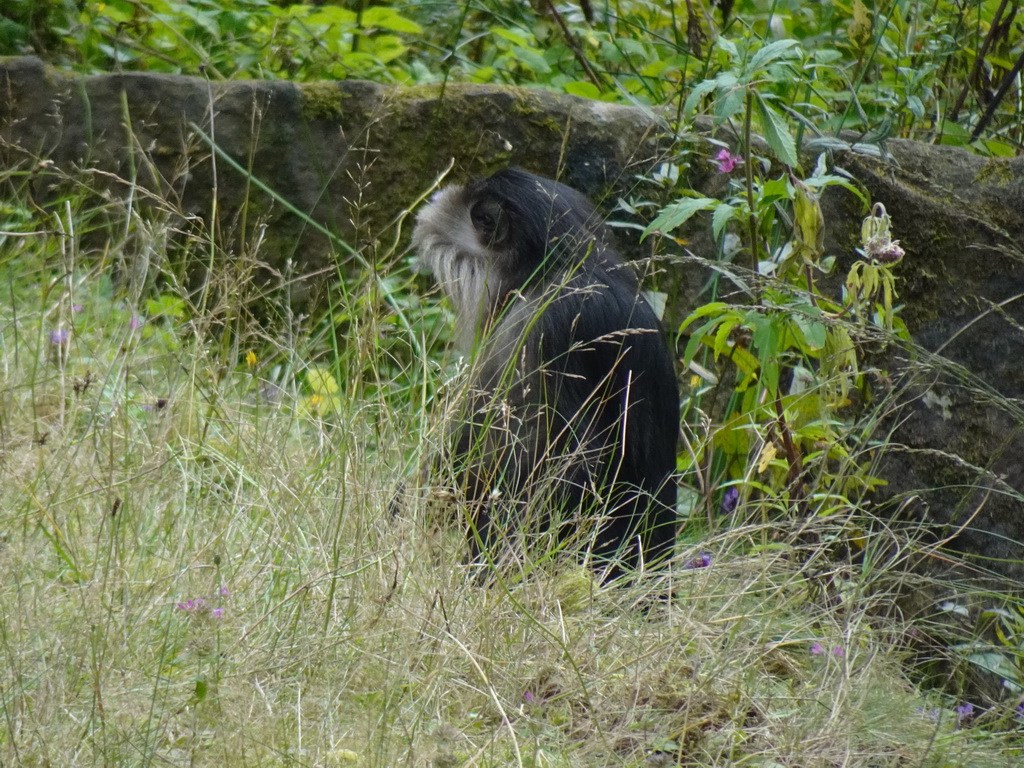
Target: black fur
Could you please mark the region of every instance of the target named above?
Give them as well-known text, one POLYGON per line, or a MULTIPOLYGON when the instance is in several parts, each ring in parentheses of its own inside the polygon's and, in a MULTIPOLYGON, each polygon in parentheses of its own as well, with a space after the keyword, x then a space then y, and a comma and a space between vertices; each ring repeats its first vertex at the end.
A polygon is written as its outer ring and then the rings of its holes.
POLYGON ((530 532, 556 527, 559 540, 583 547, 601 564, 649 565, 670 555, 676 534, 674 471, 678 432, 678 392, 673 363, 656 315, 642 295, 632 270, 616 253, 596 211, 584 197, 565 185, 511 168, 465 186, 443 189, 419 216, 414 236, 422 265, 434 273, 457 307, 459 341, 474 359, 472 391, 462 425, 454 434, 451 458, 461 491, 470 505, 473 546, 489 548, 512 529, 530 532))

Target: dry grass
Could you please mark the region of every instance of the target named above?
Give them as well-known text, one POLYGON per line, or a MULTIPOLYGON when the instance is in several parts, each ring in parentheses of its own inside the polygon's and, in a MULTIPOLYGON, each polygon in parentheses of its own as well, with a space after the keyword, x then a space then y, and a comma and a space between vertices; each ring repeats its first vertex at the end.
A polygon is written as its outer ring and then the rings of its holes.
MULTIPOLYGON (((168 235, 150 220, 129 239, 108 238, 99 257, 72 235, 42 234, 0 242, 8 301, 0 310, 0 459, 2 463, 0 581, 0 762, 5 765, 669 766, 1013 766, 1019 758, 1010 741, 990 732, 958 728, 950 703, 916 691, 903 676, 905 626, 884 616, 900 578, 896 539, 872 538, 856 565, 835 563, 827 549, 799 543, 846 529, 846 520, 764 525, 694 533, 669 572, 627 584, 599 586, 586 570, 528 562, 522 574, 482 588, 464 565, 461 534, 437 525, 426 504, 412 503, 393 519, 387 505, 424 431, 438 375, 431 362, 388 338, 386 305, 349 295, 347 330, 336 339, 297 323, 288 339, 271 340, 218 291, 190 294, 158 263, 135 275, 133 294, 116 291, 106 276, 114 259, 134 263, 142 239, 168 235), (315 363, 333 374, 337 392, 311 391, 302 370, 315 363), (711 556, 708 567, 688 567, 701 550, 711 556), (203 305, 177 313, 175 296, 203 305), (264 359, 245 363, 250 347, 264 359)), ((210 245, 189 235, 183 248, 206 254, 210 245)))

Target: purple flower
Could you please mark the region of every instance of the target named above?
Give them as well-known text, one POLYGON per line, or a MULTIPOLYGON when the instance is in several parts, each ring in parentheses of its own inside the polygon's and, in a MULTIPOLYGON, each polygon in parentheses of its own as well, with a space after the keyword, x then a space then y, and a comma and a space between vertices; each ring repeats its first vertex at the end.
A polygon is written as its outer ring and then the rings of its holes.
POLYGON ((721 512, 724 514, 731 514, 737 508, 740 494, 738 486, 731 486, 724 493, 721 504, 721 512))
POLYGON ((917 707, 916 711, 920 713, 929 720, 936 723, 941 719, 941 710, 938 708, 934 708, 927 710, 923 707, 917 707))
POLYGON ((737 165, 743 162, 742 156, 738 155, 732 155, 727 149, 723 149, 716 155, 715 159, 719 171, 725 173, 729 173, 733 171, 737 165))
POLYGON ((59 329, 55 330, 49 331, 49 339, 52 344, 63 346, 70 340, 70 329, 59 329))
POLYGON ((841 647, 837 647, 833 650, 833 654, 838 657, 844 657, 845 655, 845 650, 841 647))
MULTIPOLYGON (((208 615, 215 619, 223 619, 225 608, 212 606, 213 598, 205 597, 200 597, 176 603, 178 609, 196 615, 208 615)), ((222 586, 217 590, 217 594, 224 596, 228 595, 228 590, 226 586, 222 586)))
POLYGON ((955 708, 958 723, 963 723, 970 720, 974 717, 974 707, 969 701, 955 708))
POLYGON ((84 311, 84 306, 80 304, 75 304, 72 306, 72 310, 76 313, 78 313, 84 311))
POLYGON ((820 655, 824 653, 824 649, 820 642, 814 642, 810 649, 810 653, 813 655, 820 655))
POLYGON ((684 569, 696 569, 709 567, 711 565, 712 559, 711 555, 702 551, 697 557, 691 559, 684 565, 684 569))
POLYGON ((524 692, 524 699, 528 704, 532 705, 536 703, 536 697, 529 691, 524 692))
POLYGON ((129 329, 133 330, 137 329, 143 325, 144 319, 139 316, 132 316, 129 322, 129 329))

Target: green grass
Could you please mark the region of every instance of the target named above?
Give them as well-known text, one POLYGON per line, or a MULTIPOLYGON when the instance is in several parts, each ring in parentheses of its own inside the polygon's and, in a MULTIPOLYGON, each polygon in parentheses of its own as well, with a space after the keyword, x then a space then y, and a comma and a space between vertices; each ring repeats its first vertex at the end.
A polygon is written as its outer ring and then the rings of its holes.
POLYGON ((153 256, 170 236, 183 262, 229 259, 201 235, 176 233, 159 217, 108 209, 109 226, 70 201, 53 216, 11 208, 0 243, 4 298, 0 305, 0 570, 0 761, 3 765, 693 766, 1011 766, 1021 759, 1010 715, 959 729, 952 699, 914 689, 905 672, 913 630, 891 610, 894 590, 914 578, 900 569, 913 542, 871 533, 855 562, 836 561, 822 542, 849 533, 851 521, 832 517, 715 529, 691 520, 672 570, 629 584, 598 585, 586 571, 536 562, 486 588, 465 568, 462 536, 438 516, 424 494, 392 518, 387 506, 403 477, 434 439, 445 370, 422 350, 437 346, 439 312, 410 298, 407 306, 419 339, 404 338, 372 286, 348 290, 333 308, 344 329, 297 318, 282 332, 270 332, 245 315, 229 274, 208 290, 153 256), (686 568, 701 551, 712 555, 709 567, 686 568))

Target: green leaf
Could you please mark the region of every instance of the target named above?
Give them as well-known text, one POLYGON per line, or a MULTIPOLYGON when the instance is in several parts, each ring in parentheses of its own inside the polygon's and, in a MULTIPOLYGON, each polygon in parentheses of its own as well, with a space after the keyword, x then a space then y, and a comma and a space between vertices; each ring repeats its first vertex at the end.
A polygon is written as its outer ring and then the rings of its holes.
POLYGON ((726 317, 720 324, 715 334, 713 346, 716 359, 724 353, 728 356, 730 345, 729 343, 732 330, 739 324, 737 319, 733 317, 726 317))
POLYGON ((494 27, 489 31, 495 36, 508 41, 518 46, 524 46, 528 45, 528 39, 524 36, 518 33, 503 27, 494 27))
POLYGON ((543 55, 534 49, 517 46, 514 50, 514 55, 520 58, 523 64, 535 73, 546 74, 551 72, 551 67, 545 59, 543 55))
POLYGON ((737 209, 734 205, 722 203, 714 209, 712 220, 713 237, 717 240, 722 234, 725 227, 733 217, 737 209))
POLYGON ((686 327, 689 323, 698 318, 719 313, 723 310, 728 309, 729 305, 723 302, 711 302, 696 309, 686 320, 681 327, 681 329, 686 327))
POLYGON ((292 6, 288 8, 288 15, 294 18, 300 18, 306 25, 327 27, 333 25, 337 25, 343 29, 348 29, 356 24, 356 15, 353 11, 333 5, 324 5, 311 14, 309 6, 292 6))
MULTIPOLYGON (((692 360, 698 346, 716 324, 723 321, 725 316, 713 318, 691 333, 684 355, 684 361, 688 363, 692 360)), ((694 321, 705 315, 714 313, 716 307, 720 309, 728 306, 721 303, 714 303, 702 307, 685 320, 678 331, 682 333, 694 321)))
POLYGON ((765 139, 780 161, 790 166, 797 166, 798 160, 795 142, 785 122, 766 102, 759 93, 756 100, 761 119, 765 139))
POLYGON ((779 330, 776 319, 770 316, 766 316, 756 312, 751 312, 748 316, 748 323, 752 329, 752 343, 758 354, 759 359, 763 362, 778 356, 779 352, 779 330))
POLYGON ((737 87, 727 92, 724 98, 720 98, 716 104, 715 113, 716 121, 720 123, 725 121, 742 111, 745 101, 744 95, 745 89, 737 87))
POLYGON ((909 110, 915 117, 920 118, 924 117, 925 112, 925 108, 923 103, 919 97, 915 95, 908 97, 907 106, 909 110))
POLYGON ((410 34, 422 34, 423 28, 415 22, 397 13, 394 9, 382 6, 372 6, 364 10, 362 20, 364 27, 372 27, 410 34))
POLYGON ((751 73, 763 68, 772 62, 780 58, 791 58, 795 56, 796 52, 790 50, 798 45, 798 41, 791 39, 785 39, 776 41, 758 50, 750 60, 745 69, 751 73))
POLYGON ((822 323, 804 315, 797 313, 793 313, 793 319, 795 324, 800 331, 807 348, 813 352, 820 350, 825 346, 827 330, 827 327, 822 323))
POLYGON ((738 57, 738 51, 736 43, 721 35, 715 42, 715 46, 728 54, 732 58, 734 59, 738 57))
POLYGON ((665 232, 670 232, 680 226, 699 211, 711 209, 721 204, 714 198, 701 197, 697 198, 687 198, 666 207, 661 212, 643 231, 642 239, 656 231, 665 232))
POLYGON ((601 100, 602 94, 595 84, 589 81, 571 81, 563 85, 564 91, 569 94, 593 100, 601 100))
POLYGON ((784 175, 776 179, 770 179, 762 183, 759 198, 759 202, 772 204, 780 200, 788 199, 791 195, 791 191, 786 177, 784 175))
POLYGON ((684 104, 684 113, 688 115, 692 114, 697 104, 702 97, 716 88, 717 84, 715 80, 705 80, 692 89, 684 104))

